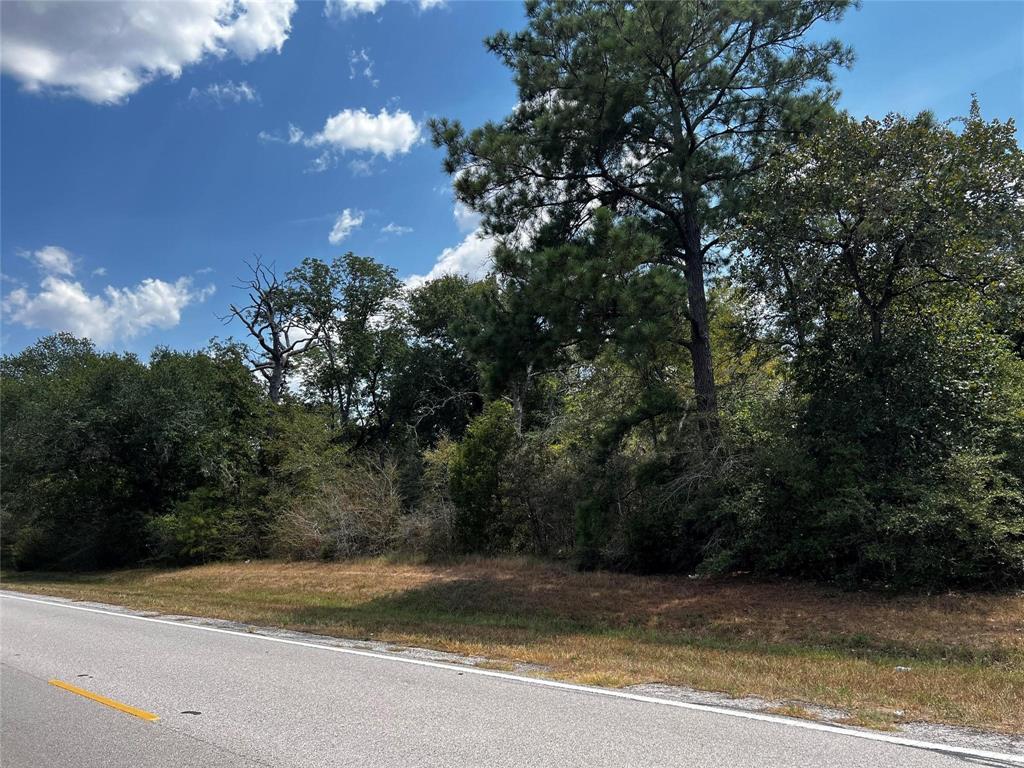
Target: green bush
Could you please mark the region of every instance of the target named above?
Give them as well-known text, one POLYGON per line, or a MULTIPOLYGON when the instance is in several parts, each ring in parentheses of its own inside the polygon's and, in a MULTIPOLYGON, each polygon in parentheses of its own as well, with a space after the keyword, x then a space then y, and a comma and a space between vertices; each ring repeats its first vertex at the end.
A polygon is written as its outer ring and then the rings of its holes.
POLYGON ((1005 456, 964 453, 955 456, 933 470, 915 490, 915 500, 900 507, 882 508, 870 542, 864 546, 865 567, 875 580, 900 587, 919 587, 939 584, 991 588, 1024 581, 1024 481, 1005 470, 1005 456))
POLYGON ((234 557, 246 553, 241 541, 244 527, 240 514, 234 509, 225 506, 224 500, 218 490, 204 487, 192 492, 187 498, 176 504, 172 512, 154 517, 147 523, 152 555, 156 560, 177 563, 201 563, 234 557))
POLYGON ((734 448, 743 458, 731 484, 721 489, 713 515, 717 543, 707 548, 701 569, 715 572, 742 570, 893 589, 936 589, 953 586, 990 588, 1024 583, 1024 406, 1024 363, 1007 349, 1003 338, 983 335, 984 327, 953 311, 930 326, 912 322, 913 337, 890 339, 896 353, 885 362, 891 393, 878 392, 878 383, 861 353, 834 357, 812 377, 794 382, 805 394, 783 397, 761 411, 759 423, 747 425, 734 448))
POLYGON ((511 405, 502 401, 493 401, 485 406, 481 414, 471 422, 462 441, 458 444, 450 466, 451 498, 456 507, 455 526, 456 549, 463 552, 494 552, 507 550, 512 542, 515 526, 509 515, 508 505, 503 493, 502 474, 505 463, 517 442, 511 405))

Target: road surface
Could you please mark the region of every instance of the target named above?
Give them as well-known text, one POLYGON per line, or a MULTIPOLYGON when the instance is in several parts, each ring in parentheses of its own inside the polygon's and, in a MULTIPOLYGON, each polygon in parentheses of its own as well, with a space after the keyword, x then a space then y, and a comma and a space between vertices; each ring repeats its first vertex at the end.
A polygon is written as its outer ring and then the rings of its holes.
POLYGON ((315 636, 305 642, 209 628, 2 594, 0 598, 0 762, 5 768, 169 766, 309 766, 412 767, 641 766, 756 768, 885 766, 889 768, 1020 765, 998 755, 964 754, 896 744, 757 715, 744 717, 556 684, 531 682, 501 673, 315 645, 315 636), (135 710, 134 715, 50 683, 54 680, 135 710))

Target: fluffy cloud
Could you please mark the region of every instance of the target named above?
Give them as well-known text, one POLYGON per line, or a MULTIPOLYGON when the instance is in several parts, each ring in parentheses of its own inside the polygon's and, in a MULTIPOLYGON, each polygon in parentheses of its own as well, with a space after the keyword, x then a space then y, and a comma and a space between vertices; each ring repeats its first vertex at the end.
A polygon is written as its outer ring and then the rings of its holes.
MULTIPOLYGON (((328 118, 320 131, 312 135, 307 135, 295 125, 289 124, 287 137, 280 134, 261 131, 258 135, 259 140, 265 143, 278 143, 303 146, 320 150, 308 171, 321 172, 337 165, 339 155, 347 151, 368 153, 371 160, 380 156, 390 160, 397 154, 406 154, 420 140, 421 126, 415 122, 409 113, 402 110, 391 112, 384 107, 375 115, 362 108, 357 110, 345 109, 328 118)), ((358 159, 349 164, 354 175, 370 175, 372 171, 372 162, 358 159)))
POLYGON ((406 279, 406 285, 410 288, 416 288, 431 280, 450 274, 460 274, 475 280, 485 276, 491 265, 491 253, 495 244, 494 239, 474 230, 459 245, 444 249, 429 272, 424 275, 412 275, 406 279))
POLYGON ((189 101, 206 102, 211 102, 220 107, 230 104, 251 103, 257 103, 261 100, 255 88, 245 81, 238 83, 229 80, 222 83, 214 83, 201 90, 193 87, 189 94, 189 101))
POLYGON ((375 116, 364 109, 355 110, 345 109, 327 119, 322 130, 316 134, 305 139, 306 145, 328 147, 341 151, 347 150, 368 152, 375 155, 380 154, 389 159, 394 155, 407 153, 420 137, 421 129, 408 112, 400 110, 391 113, 383 107, 375 116))
POLYGON ((288 37, 291 30, 291 18, 297 6, 296 0, 211 0, 224 8, 222 12, 230 21, 222 34, 225 47, 244 61, 250 61, 262 53, 272 50, 279 53, 288 37))
POLYGON ((386 0, 325 0, 324 11, 324 15, 330 18, 347 18, 364 13, 375 13, 385 4, 386 0))
POLYGON ((465 232, 469 232, 477 229, 480 224, 481 216, 464 204, 456 201, 453 212, 453 216, 460 231, 465 232))
POLYGON ((343 241, 348 235, 362 224, 364 220, 364 214, 360 211, 355 211, 346 207, 337 217, 328 237, 329 243, 336 245, 343 241))
POLYGON ((245 62, 266 51, 280 51, 289 34, 296 0, 183 0, 171 3, 142 3, 126 0, 103 2, 25 2, 17 0, 3 3, 2 46, 2 71, 18 80, 29 92, 52 92, 77 96, 95 103, 117 104, 159 76, 178 77, 184 68, 209 56, 222 57, 232 53, 245 62))
POLYGON ((56 246, 49 246, 32 253, 32 258, 47 274, 42 278, 38 292, 32 293, 23 286, 11 291, 3 301, 3 309, 9 320, 27 327, 58 331, 68 331, 91 339, 102 346, 121 340, 132 338, 153 328, 168 329, 180 323, 182 309, 190 304, 203 301, 215 291, 212 285, 196 290, 189 277, 182 277, 172 283, 154 278, 146 278, 135 286, 122 288, 107 286, 101 294, 90 294, 73 276, 73 263, 67 251, 56 246))
POLYGON ((58 246, 50 245, 26 254, 43 272, 52 275, 72 275, 74 271, 73 261, 70 252, 58 246))

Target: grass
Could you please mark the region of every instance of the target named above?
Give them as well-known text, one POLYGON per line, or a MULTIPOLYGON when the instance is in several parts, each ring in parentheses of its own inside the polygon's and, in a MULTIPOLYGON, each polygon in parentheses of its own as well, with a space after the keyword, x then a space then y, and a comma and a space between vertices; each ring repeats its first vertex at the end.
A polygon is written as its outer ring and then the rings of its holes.
POLYGON ((487 657, 492 668, 508 669, 519 663, 543 665, 543 676, 609 687, 656 682, 739 695, 756 695, 780 703, 778 711, 811 716, 804 704, 846 710, 849 721, 887 730, 902 721, 919 720, 1015 733, 1024 732, 1024 594, 890 597, 836 591, 804 584, 761 584, 738 580, 710 581, 604 573, 579 573, 560 565, 513 559, 475 559, 451 565, 427 565, 376 559, 331 564, 262 562, 222 564, 170 570, 143 569, 86 575, 4 574, 4 588, 111 603, 160 612, 220 618, 349 638, 369 639, 487 657))

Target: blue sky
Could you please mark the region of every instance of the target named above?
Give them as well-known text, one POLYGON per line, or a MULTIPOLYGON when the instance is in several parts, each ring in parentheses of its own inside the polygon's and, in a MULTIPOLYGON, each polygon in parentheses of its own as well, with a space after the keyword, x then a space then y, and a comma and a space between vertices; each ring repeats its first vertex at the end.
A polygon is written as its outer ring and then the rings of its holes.
MULTIPOLYGON (((473 217, 456 214, 440 155, 428 142, 425 121, 433 116, 453 116, 472 126, 507 113, 517 100, 509 73, 482 47, 483 36, 522 25, 522 6, 512 2, 392 2, 355 0, 234 6, 234 16, 217 15, 238 0, 201 0, 191 4, 76 3, 72 5, 3 3, 2 153, 0 175, 0 260, 4 277, 3 350, 12 353, 53 329, 91 333, 104 347, 147 353, 154 345, 199 348, 212 336, 239 332, 216 319, 230 301, 245 258, 259 252, 283 271, 308 255, 326 259, 350 249, 394 266, 403 278, 451 270, 480 271, 487 245, 475 238, 473 217)), ((869 2, 838 25, 820 30, 855 47, 857 64, 837 77, 844 106, 857 115, 931 109, 942 119, 967 112, 971 91, 978 93, 985 117, 1024 119, 1024 2, 869 2)))

